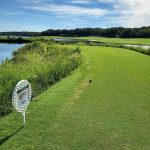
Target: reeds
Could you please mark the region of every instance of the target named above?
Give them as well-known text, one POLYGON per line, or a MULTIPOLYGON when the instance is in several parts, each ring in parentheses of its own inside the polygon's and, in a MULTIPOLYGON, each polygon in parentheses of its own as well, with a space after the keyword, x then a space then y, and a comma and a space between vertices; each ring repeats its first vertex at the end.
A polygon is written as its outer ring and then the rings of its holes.
POLYGON ((68 75, 76 68, 80 65, 81 61, 80 55, 80 51, 79 47, 73 49, 65 47, 48 45, 49 44, 36 42, 35 43, 29 44, 18 50, 13 53, 13 58, 10 60, 5 61, 0 67, 0 116, 2 116, 8 114, 12 109, 11 102, 11 98, 13 90, 18 81, 25 79, 29 81, 31 83, 32 87, 33 97, 40 93, 47 88, 68 75))

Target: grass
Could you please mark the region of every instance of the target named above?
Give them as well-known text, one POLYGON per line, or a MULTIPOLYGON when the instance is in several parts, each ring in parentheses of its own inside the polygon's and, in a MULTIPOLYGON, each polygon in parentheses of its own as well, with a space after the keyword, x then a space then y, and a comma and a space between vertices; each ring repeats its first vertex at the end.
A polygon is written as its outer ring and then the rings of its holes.
POLYGON ((129 44, 137 44, 150 45, 150 38, 113 38, 99 37, 77 37, 81 39, 96 40, 102 42, 118 43, 123 43, 126 44, 124 43, 129 44))
POLYGON ((0 117, 4 115, 7 115, 12 110, 12 106, 11 99, 13 90, 15 86, 20 80, 25 79, 29 81, 31 83, 32 87, 32 96, 34 97, 36 96, 50 86, 54 84, 71 73, 71 72, 79 66, 81 62, 80 55, 80 50, 78 47, 74 49, 70 49, 63 47, 53 46, 49 44, 38 42, 37 42, 30 44, 26 45, 18 50, 13 52, 13 58, 10 60, 6 59, 0 66, 0 73, 1 71, 0 78, 0 117))
POLYGON ((92 47, 85 46, 81 47, 84 58, 86 62, 70 76, 64 79, 40 95, 38 97, 37 101, 31 103, 28 110, 27 119, 27 123, 25 127, 16 132, 22 125, 22 119, 21 115, 15 112, 11 113, 7 118, 2 118, 0 121, 0 132, 1 150, 17 150, 15 149, 22 150, 26 149, 33 150, 49 149, 60 150, 78 150, 76 149, 97 150, 102 149, 107 150, 111 149, 112 150, 148 150, 150 146, 150 123, 149 116, 150 112, 149 105, 150 93, 149 95, 150 87, 150 61, 149 57, 135 52, 122 49, 101 47, 92 47), (91 79, 92 83, 87 82, 91 79))
MULTIPOLYGON (((29 41, 27 42, 31 41, 30 42, 40 41, 42 42, 51 41, 51 39, 58 38, 71 39, 69 38, 74 39, 79 39, 92 40, 96 40, 102 42, 118 43, 131 44, 135 44, 150 45, 150 38, 115 38, 99 37, 94 36, 80 37, 70 37, 54 36, 39 36, 35 37, 30 37, 25 39, 29 41)), ((0 36, 0 41, 5 42, 2 40, 6 40, 6 42, 10 42, 7 40, 7 36, 0 36)))

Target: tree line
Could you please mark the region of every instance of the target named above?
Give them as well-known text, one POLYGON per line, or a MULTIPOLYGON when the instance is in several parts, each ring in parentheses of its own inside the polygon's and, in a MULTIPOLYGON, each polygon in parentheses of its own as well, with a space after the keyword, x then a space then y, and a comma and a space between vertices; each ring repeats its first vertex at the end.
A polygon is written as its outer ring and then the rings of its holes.
POLYGON ((41 32, 0 32, 0 35, 11 36, 97 36, 106 37, 110 37, 115 38, 113 37, 130 38, 150 38, 150 26, 146 26, 148 27, 135 28, 131 28, 115 27, 103 29, 104 28, 81 28, 66 30, 68 29, 59 29, 53 30, 55 29, 49 29, 45 31, 41 32))
POLYGON ((3 36, 27 36, 31 37, 36 36, 40 36, 41 34, 41 32, 33 32, 23 31, 19 32, 11 31, 9 32, 0 32, 0 35, 3 36))

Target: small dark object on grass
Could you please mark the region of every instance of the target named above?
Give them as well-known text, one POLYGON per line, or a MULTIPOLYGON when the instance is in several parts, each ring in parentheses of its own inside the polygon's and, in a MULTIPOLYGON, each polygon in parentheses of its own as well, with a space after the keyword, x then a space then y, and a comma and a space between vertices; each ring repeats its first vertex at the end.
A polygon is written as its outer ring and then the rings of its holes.
POLYGON ((93 82, 91 81, 93 80, 89 80, 89 83, 93 82))

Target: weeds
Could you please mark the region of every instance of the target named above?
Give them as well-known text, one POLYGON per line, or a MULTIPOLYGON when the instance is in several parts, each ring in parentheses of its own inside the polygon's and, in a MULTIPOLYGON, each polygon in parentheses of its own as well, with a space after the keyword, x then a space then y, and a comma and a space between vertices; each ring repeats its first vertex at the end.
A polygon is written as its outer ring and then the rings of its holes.
POLYGON ((26 45, 13 53, 13 58, 4 62, 3 63, 0 67, 0 73, 1 71, 0 78, 0 116, 2 116, 8 114, 12 109, 11 102, 11 98, 13 90, 18 81, 24 79, 28 80, 31 83, 32 87, 32 91, 33 97, 40 93, 47 88, 68 75, 72 72, 71 71, 78 67, 78 66, 81 62, 80 54, 80 50, 78 46, 76 49, 67 48, 67 47, 54 46, 46 44, 47 43, 34 42, 34 43, 26 45))

